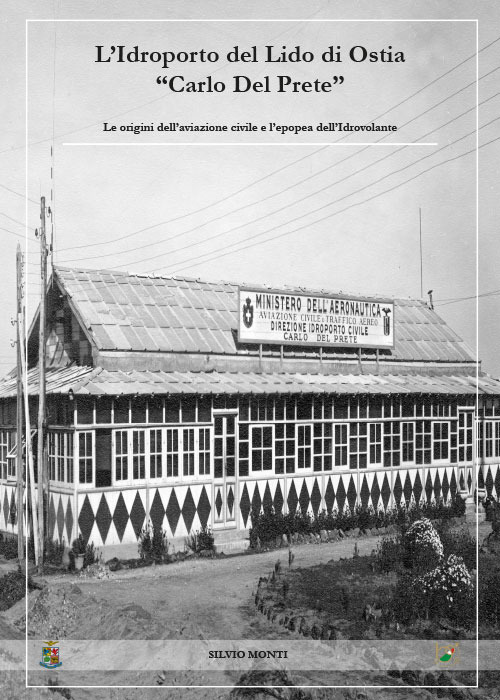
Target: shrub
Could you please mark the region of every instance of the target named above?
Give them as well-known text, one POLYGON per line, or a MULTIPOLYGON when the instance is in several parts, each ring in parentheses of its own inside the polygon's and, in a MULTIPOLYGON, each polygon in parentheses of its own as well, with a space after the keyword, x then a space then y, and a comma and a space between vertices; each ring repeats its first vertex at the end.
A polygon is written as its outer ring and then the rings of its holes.
POLYGON ((17 559, 18 554, 17 543, 17 538, 13 537, 5 537, 5 539, 1 533, 0 536, 0 555, 7 559, 17 559))
POLYGON ((376 566, 378 570, 384 573, 387 573, 400 570, 402 568, 403 554, 403 546, 401 536, 394 536, 392 537, 384 537, 377 547, 376 558, 376 566))
POLYGON ((467 526, 456 528, 451 528, 446 520, 437 527, 437 529, 443 545, 444 555, 444 559, 453 554, 461 557, 469 570, 473 570, 477 568, 477 561, 476 556, 477 550, 475 537, 470 532, 467 526))
POLYGON ((470 574, 462 559, 454 555, 450 555, 444 562, 431 571, 415 579, 414 584, 415 590, 420 589, 425 599, 425 606, 431 617, 438 617, 445 616, 455 621, 469 626, 475 614, 474 595, 474 585, 470 574))
POLYGON ((87 545, 82 535, 83 534, 79 534, 78 538, 75 539, 72 544, 72 551, 75 556, 80 555, 85 555, 87 545))
POLYGON ((1 578, 0 579, 0 611, 6 610, 24 597, 26 584, 24 575, 19 568, 18 571, 11 571, 1 578))
POLYGON ((153 525, 149 521, 139 534, 138 549, 139 555, 142 560, 149 560, 160 561, 164 560, 168 552, 168 544, 167 535, 163 528, 153 525))
POLYGON ((480 569, 478 599, 479 599, 479 613, 481 625, 492 625, 497 626, 500 622, 500 565, 495 557, 491 555, 480 555, 480 569))
POLYGON ((403 535, 403 563, 406 568, 428 571, 436 567, 443 558, 443 546, 436 530, 428 519, 423 518, 414 522, 403 535))
POLYGON ((214 551, 214 537, 211 529, 204 525, 201 530, 199 530, 189 536, 186 541, 187 546, 195 553, 198 553, 204 550, 214 551))

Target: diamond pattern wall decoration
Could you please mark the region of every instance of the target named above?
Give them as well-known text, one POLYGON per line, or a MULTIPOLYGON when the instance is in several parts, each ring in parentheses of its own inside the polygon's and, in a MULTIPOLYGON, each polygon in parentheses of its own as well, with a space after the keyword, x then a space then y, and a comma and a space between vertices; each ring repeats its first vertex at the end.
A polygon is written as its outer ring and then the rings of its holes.
POLYGON ((113 515, 113 522, 115 526, 120 542, 122 541, 123 537, 129 518, 128 511, 122 493, 120 493, 117 501, 113 515))
POLYGON ((64 509, 62 503, 62 497, 59 497, 59 502, 57 510, 57 515, 56 517, 58 529, 58 538, 61 543, 64 537, 64 509))
POLYGON ((432 480, 430 472, 428 472, 427 475, 425 490, 426 492, 427 502, 430 503, 432 499, 433 488, 432 484, 432 480))
POLYGON ((442 494, 444 502, 447 502, 448 498, 449 488, 449 484, 447 474, 445 469, 442 481, 442 494))
POLYGON ((398 472, 394 480, 393 491, 395 502, 398 506, 400 504, 403 491, 399 472, 398 472))
POLYGON ((343 510, 346 499, 346 493, 342 477, 340 477, 336 495, 337 499, 338 512, 341 513, 343 510))
POLYGON ((413 491, 416 504, 420 503, 420 501, 422 493, 422 485, 420 475, 418 471, 416 472, 413 488, 413 491))
POLYGON ((247 485, 245 482, 243 489, 242 494, 240 501, 240 512, 242 516, 243 520, 244 527, 246 527, 250 511, 250 502, 247 485))
POLYGON ((159 530, 163 526, 163 522, 165 514, 165 511, 160 494, 158 489, 156 489, 154 497, 152 503, 150 507, 150 518, 154 528, 159 530))
POLYGON ((441 481, 438 470, 436 470, 436 474, 434 484, 434 496, 436 501, 440 500, 441 494, 441 481))
POLYGON ((223 502, 221 493, 222 487, 220 486, 216 487, 217 491, 217 495, 215 501, 217 516, 219 519, 221 516, 221 514, 223 502))
POLYGON ((373 477, 373 480, 371 488, 371 496, 372 504, 373 508, 377 511, 379 506, 379 501, 381 492, 378 481, 378 476, 376 472, 373 477))
POLYGON ((307 486, 305 479, 304 478, 299 498, 299 501, 302 514, 305 515, 309 507, 310 498, 307 486))
POLYGON ((268 510, 272 507, 273 503, 269 483, 267 480, 262 503, 264 511, 268 510))
POLYGON ((262 506, 262 502, 259 491, 259 486, 257 482, 255 485, 251 505, 252 514, 259 514, 262 506))
POLYGON ((172 489, 167 506, 166 510, 166 514, 167 518, 172 534, 176 534, 175 533, 180 516, 181 512, 175 491, 175 489, 172 489))
POLYGON ((411 500, 412 494, 413 493, 411 480, 409 471, 408 473, 407 471, 404 484, 403 491, 406 506, 409 506, 411 500))
POLYGON ((107 501, 105 493, 103 493, 101 497, 98 509, 95 517, 97 526, 103 542, 106 542, 107 535, 109 531, 110 526, 112 522, 112 518, 107 501))
POLYGON ((196 507, 192 496, 191 489, 188 487, 183 506, 181 510, 183 517, 188 533, 191 529, 194 518, 196 514, 196 507))
POLYGON ((74 522, 71 504, 71 500, 69 497, 67 504, 65 519, 66 531, 68 540, 68 544, 72 544, 71 543, 73 532, 73 526, 74 522))
POLYGON ((137 539, 143 526, 146 513, 143 504, 139 491, 137 491, 130 514, 130 520, 132 525, 137 539))
POLYGON ((329 515, 332 512, 335 500, 335 493, 332 482, 331 477, 328 477, 328 481, 327 486, 325 490, 325 498, 326 508, 329 515))
POLYGON ((361 490, 360 492, 361 504, 363 508, 367 508, 370 495, 370 490, 368 486, 367 481, 366 475, 363 475, 361 490))
POLYGON ((234 497, 234 492, 232 484, 229 488, 227 496, 227 501, 228 513, 231 519, 234 519, 234 513, 233 511, 235 498, 234 497))
POLYGON ((211 508, 209 499, 204 485, 199 498, 197 510, 200 521, 202 527, 206 527, 209 519, 211 508))
POLYGON ((351 511, 355 509, 357 497, 356 487, 353 478, 351 474, 347 495, 347 500, 351 511))
POLYGON ((483 472, 484 466, 481 466, 478 470, 478 472, 477 485, 479 489, 483 489, 484 487, 484 476, 483 472))
POLYGON ((322 499, 320 490, 317 479, 315 478, 313 488, 311 494, 311 504, 315 517, 318 514, 322 499))
POLYGON ((278 480, 276 487, 273 501, 274 509, 276 513, 282 513, 283 509, 284 500, 282 492, 279 481, 278 480))
POLYGON ((452 473, 450 480, 450 489, 451 497, 454 498, 457 492, 457 483, 455 475, 455 470, 453 470, 452 473))
POLYGON ((297 510, 298 500, 296 491, 295 484, 292 480, 289 490, 287 498, 288 512, 291 514, 295 514, 297 510))
POLYGON ((88 495, 86 495, 84 501, 82 508, 81 508, 78 520, 79 529, 85 542, 87 543, 89 539, 94 523, 94 514, 89 500, 88 495))
MULTIPOLYGON (((14 488, 12 491, 10 505, 9 520, 11 525, 15 525, 17 522, 17 512, 16 501, 14 493, 14 488)), ((55 520, 55 510, 54 512, 54 522, 55 520)))
POLYGON ((493 489, 493 478, 491 473, 491 469, 492 468, 488 467, 487 473, 485 481, 485 485, 486 491, 488 496, 491 496, 493 489))
POLYGON ((388 505, 390 501, 391 494, 391 490, 388 478, 387 473, 385 473, 382 485, 381 492, 382 499, 384 508, 384 510, 387 510, 388 505))
POLYGON ((50 498, 48 514, 48 536, 51 541, 54 540, 54 534, 56 522, 56 513, 54 503, 53 495, 51 495, 50 498))
POLYGON ((3 512, 4 516, 5 526, 7 529, 8 521, 9 507, 9 503, 7 495, 7 492, 5 492, 4 495, 3 512))
POLYGON ((496 472, 496 473, 494 481, 497 499, 498 498, 500 497, 500 469, 497 465, 496 472))

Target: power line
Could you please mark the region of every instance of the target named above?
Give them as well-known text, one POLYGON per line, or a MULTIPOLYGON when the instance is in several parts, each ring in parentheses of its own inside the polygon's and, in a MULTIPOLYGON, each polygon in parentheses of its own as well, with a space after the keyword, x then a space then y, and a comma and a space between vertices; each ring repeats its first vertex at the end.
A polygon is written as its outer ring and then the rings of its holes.
MULTIPOLYGON (((292 234, 324 221, 348 210, 355 208, 397 189, 426 173, 436 168, 459 159, 465 156, 477 152, 475 148, 435 164, 406 180, 391 187, 360 202, 354 203, 338 211, 304 225, 265 240, 263 243, 267 243, 292 234)), ((232 251, 222 252, 221 255, 217 255, 200 262, 188 265, 182 268, 178 268, 173 274, 229 255, 240 252, 254 246, 254 242, 232 251)), ((479 148, 485 147, 499 140, 499 136, 479 146, 479 148)), ((182 261, 177 265, 187 263, 212 253, 207 253, 188 260, 182 261)), ((264 234, 257 234, 248 240, 252 240, 264 234)), ((226 246, 219 249, 219 251, 223 251, 228 247, 226 246)))
POLYGON ((444 302, 435 303, 435 306, 439 306, 439 307, 461 302, 463 301, 482 298, 500 295, 500 290, 493 290, 495 291, 470 296, 453 298, 449 299, 444 302))
POLYGON ((25 239, 25 235, 24 234, 20 234, 5 228, 0 226, 0 229, 15 236, 24 240, 25 239))
MULTIPOLYGON (((105 242, 101 242, 79 246, 75 246, 61 249, 57 252, 63 252, 67 250, 82 248, 86 248, 118 242, 160 226, 175 222, 188 217, 202 212, 208 209, 224 202, 233 197, 238 195, 257 184, 288 168, 301 162, 306 159, 311 157, 322 151, 330 147, 325 146, 316 150, 312 153, 306 155, 260 178, 232 193, 212 203, 178 216, 141 229, 105 242)), ((476 53, 474 53, 416 91, 374 118, 370 119, 368 123, 376 121, 380 119, 399 107, 461 66, 476 56, 476 53)), ((477 52, 480 53, 487 49, 500 40, 500 37, 497 38, 482 48, 477 52)), ((239 209, 234 210, 223 216, 226 216, 241 210, 241 209, 252 205, 259 202, 255 202, 239 209)), ((347 138, 347 134, 336 140, 337 143, 347 138)), ((482 76, 480 79, 484 78, 491 74, 497 68, 482 76)), ((475 80, 473 82, 464 87, 463 90, 475 84, 475 80)), ((321 171, 309 177, 314 177, 325 171, 321 171)), ((415 118, 401 126, 405 126, 418 117, 415 118)), ((342 160, 332 165, 334 165, 344 162, 342 160)), ((304 179, 292 187, 305 181, 304 179)), ((210 221, 215 221, 222 216, 210 221)), ((281 194, 285 190, 276 194, 281 194)), ((353 156, 351 155, 344 161, 353 156)), ((197 229, 191 229, 190 232, 197 229)))
POLYGON ((24 200, 28 199, 28 201, 38 205, 37 201, 30 198, 25 195, 18 192, 0 183, 0 187, 5 190, 20 197, 24 200))
POLYGON ((22 222, 8 215, 4 212, 0 212, 1 215, 16 223, 20 224, 23 227, 25 227, 25 222, 22 222))
MULTIPOLYGON (((168 251, 169 255, 194 246, 200 245, 250 225, 254 224, 300 203, 356 175, 407 148, 407 146, 403 146, 375 161, 334 182, 327 185, 299 199, 294 201, 292 205, 287 204, 271 212, 243 224, 238 225, 200 241, 194 242, 180 248, 168 251)), ((211 219, 192 228, 173 235, 160 242, 164 244, 200 229, 209 224, 238 212, 250 206, 264 202, 289 190, 315 177, 361 153, 370 147, 366 146, 363 148, 290 186, 277 193, 269 195, 261 200, 242 206, 223 215, 211 219)), ((473 81, 404 123, 401 129, 476 83, 473 81)), ((450 124, 476 108, 474 106, 439 126, 418 137, 415 142, 450 124)), ((158 245, 157 240, 120 252, 125 253, 134 252, 158 245)), ((116 257, 116 251, 105 253, 94 256, 84 256, 83 259, 87 260, 101 259, 105 257, 116 257)), ((500 94, 496 92, 494 95, 484 100, 481 104, 486 103, 500 94)), ((480 78, 483 79, 500 68, 499 66, 480 78)), ((375 141, 375 144, 386 138, 390 134, 385 134, 375 141)), ((72 262, 83 258, 67 259, 60 262, 72 262)), ((106 245, 120 239, 114 239, 105 243, 106 245)), ((153 258, 147 258, 138 262, 145 262, 153 258)), ((85 248, 88 246, 77 246, 74 248, 85 248)), ((128 263, 124 263, 115 267, 122 267, 128 263)), ((122 238, 127 238, 134 234, 129 234, 122 238)), ((101 243, 92 245, 105 245, 101 243)), ((312 210, 312 214, 318 210, 312 210)), ((158 257, 158 253, 154 257, 158 257)))
MULTIPOLYGON (((428 158, 433 157, 441 151, 451 146, 476 133, 475 129, 444 146, 402 167, 392 171, 370 183, 369 183, 334 200, 284 222, 276 225, 250 238, 260 237, 275 230, 311 215, 334 205, 377 184, 382 181, 411 167, 428 158)), ((157 252, 156 255, 134 261, 131 263, 125 263, 115 266, 110 269, 118 269, 126 266, 130 264, 139 264, 160 257, 157 252)), ((210 241, 237 229, 242 227, 242 225, 221 233, 215 234, 211 237, 204 239, 203 243, 210 241)), ((201 244, 199 243, 192 243, 176 250, 166 252, 160 255, 172 254, 181 250, 201 244)), ((480 128, 485 128, 500 118, 500 116, 495 118, 480 128)), ((212 253, 209 252, 195 257, 194 260, 212 253)), ((239 245, 239 241, 228 245, 239 245)), ((176 267, 177 263, 168 267, 176 267)), ((366 166, 360 170, 366 169, 366 166)))

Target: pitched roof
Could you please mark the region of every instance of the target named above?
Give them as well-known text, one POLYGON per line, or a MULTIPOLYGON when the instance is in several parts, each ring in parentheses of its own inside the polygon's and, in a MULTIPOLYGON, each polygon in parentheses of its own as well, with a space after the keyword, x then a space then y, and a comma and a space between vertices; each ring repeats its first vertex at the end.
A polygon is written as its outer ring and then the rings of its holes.
MULTIPOLYGON (((105 270, 70 269, 57 267, 54 274, 67 294, 98 350, 185 352, 229 355, 258 353, 258 347, 237 343, 238 312, 238 284, 226 282, 209 282, 187 277, 160 277, 105 270)), ((395 345, 392 351, 383 351, 383 355, 399 361, 444 362, 474 362, 473 355, 465 344, 424 301, 412 299, 394 299, 396 324, 395 345)), ((305 357, 317 354, 317 348, 286 347, 284 353, 285 357, 305 357)), ((356 357, 358 350, 347 348, 324 349, 327 356, 340 359, 356 357)), ((325 294, 325 290, 310 290, 286 287, 283 292, 294 293, 325 294)), ((268 353, 279 354, 279 348, 268 348, 268 353)), ((373 351, 368 351, 367 356, 373 357, 373 351)), ((258 285, 263 290, 268 288, 258 285)))
MULTIPOLYGON (((487 376, 455 375, 426 376, 419 374, 353 375, 332 374, 327 375, 296 373, 219 372, 139 371, 108 370, 100 368, 73 366, 65 368, 50 368, 46 370, 47 394, 67 394, 71 388, 75 395, 167 395, 200 394, 204 395, 237 394, 345 394, 375 394, 379 395, 430 394, 472 396, 478 394, 500 395, 500 381, 487 376)), ((12 373, 0 382, 0 398, 16 396, 16 375, 12 373)), ((28 371, 28 386, 30 395, 37 395, 39 383, 38 367, 28 371)))

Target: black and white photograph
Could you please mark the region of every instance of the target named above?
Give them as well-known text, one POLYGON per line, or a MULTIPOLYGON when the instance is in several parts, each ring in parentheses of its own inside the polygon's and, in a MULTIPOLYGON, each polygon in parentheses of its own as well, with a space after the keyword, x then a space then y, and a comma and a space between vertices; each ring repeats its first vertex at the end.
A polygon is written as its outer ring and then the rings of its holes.
POLYGON ((500 248, 498 244, 500 9, 493 0, 332 1, 244 3, 233 0, 81 3, 77 0, 5 0, 0 11, 2 65, 0 211, 3 268, 0 313, 0 691, 4 698, 267 700, 500 698, 500 248))

